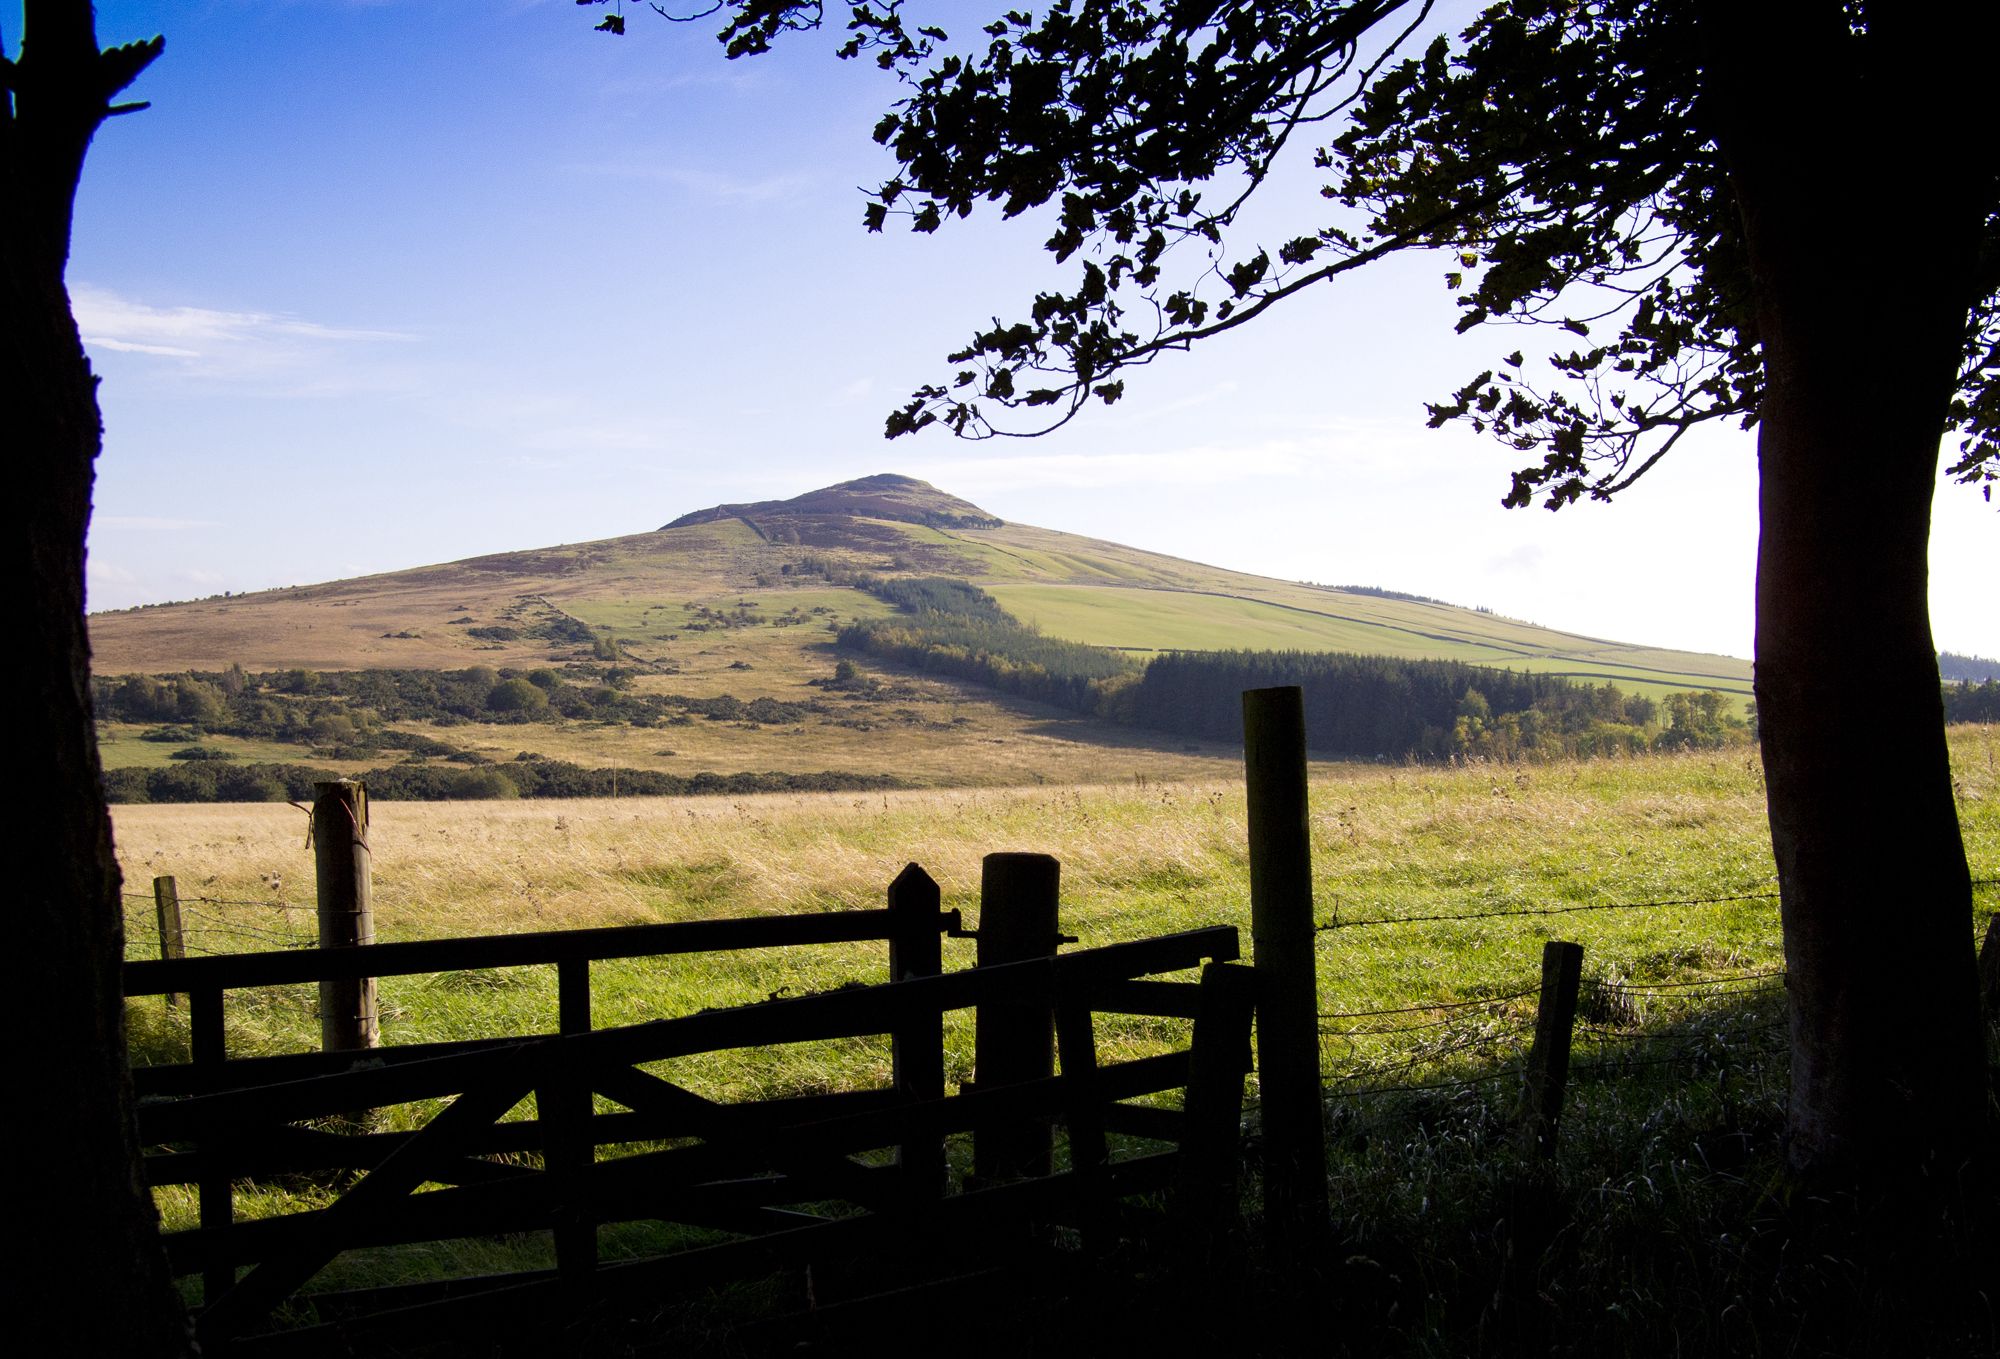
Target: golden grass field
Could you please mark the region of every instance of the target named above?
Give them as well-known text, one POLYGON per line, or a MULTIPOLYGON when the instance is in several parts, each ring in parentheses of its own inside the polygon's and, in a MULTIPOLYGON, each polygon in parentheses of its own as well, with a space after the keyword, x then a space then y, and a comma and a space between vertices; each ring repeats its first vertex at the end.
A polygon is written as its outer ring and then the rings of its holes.
MULTIPOLYGON (((667 799, 373 804, 377 935, 385 940, 872 906, 905 862, 920 861, 941 884, 948 904, 976 914, 980 858, 991 851, 1032 849, 1062 860, 1065 928, 1089 944, 1209 923, 1248 925, 1244 798, 1239 779, 1212 779, 1095 786, 667 799)), ((1742 750, 1526 766, 1410 767, 1315 765, 1312 804, 1316 910, 1321 921, 1679 899, 1769 890, 1772 876, 1759 764, 1742 750)), ((1470 986, 1482 966, 1512 974, 1531 970, 1539 940, 1558 932, 1584 940, 1594 967, 1657 977, 1772 962, 1777 944, 1775 910, 1768 901, 1724 907, 1589 913, 1459 925, 1331 930, 1322 936, 1326 958, 1367 957, 1367 966, 1323 968, 1322 986, 1330 1003, 1470 986)), ((311 931, 312 882, 304 813, 292 806, 266 805, 131 805, 113 809, 119 857, 128 881, 131 956, 148 956, 154 940, 148 882, 169 873, 221 946, 231 925, 303 937, 311 931)), ((2000 875, 2000 730, 1962 726, 1951 733, 1960 814, 1975 879, 2000 875)))
MULTIPOLYGON (((1681 1123, 1714 1117, 1705 1100, 1774 1102, 1783 1088, 1782 1052, 1761 1059, 1745 1042, 1780 1042, 1775 974, 1782 966, 1759 764, 1741 750, 1528 766, 1314 766, 1311 818, 1317 920, 1345 925, 1317 935, 1323 1070, 1345 1092, 1343 1138, 1376 1148, 1342 1172, 1343 1209, 1427 1220, 1431 1194, 1456 1193, 1446 1145, 1418 1175, 1392 1149, 1423 1135, 1396 1121, 1364 1136, 1371 1092, 1504 1077, 1520 1059, 1543 940, 1559 936, 1584 943, 1586 981, 1625 1002, 1578 1031, 1584 1065, 1643 1041, 1728 1047, 1742 1074, 1719 1095, 1601 1082, 1576 1090, 1572 1153, 1632 1169, 1630 1128, 1669 1103, 1681 1123), (1664 903, 1542 916, 1534 910, 1664 903), (1432 1020, 1426 1007, 1481 1001, 1432 1020), (1674 990, 1705 978, 1722 990, 1674 990), (1440 916, 1397 926, 1361 921, 1440 916)), ((1245 803, 1239 778, 1110 785, 736 798, 373 804, 371 829, 377 937, 390 940, 875 906, 906 861, 920 861, 975 924, 981 857, 996 850, 1046 851, 1062 860, 1063 927, 1085 946, 1217 923, 1249 931, 1245 803)), ((113 815, 127 892, 128 957, 156 954, 150 879, 176 877, 197 953, 309 946, 313 931, 311 860, 303 812, 287 805, 121 805, 113 815)), ((592 1021, 602 1027, 886 978, 883 945, 855 945, 596 965, 592 1021)), ((383 980, 384 1043, 553 1031, 557 1009, 552 967, 383 980)), ((884 1083, 890 1070, 887 1039, 859 1039, 680 1059, 661 1074, 714 1098, 757 1098, 884 1083)), ((2000 902, 2000 728, 1953 729, 1953 772, 1981 930, 2000 902)), ((548 1264, 548 1241, 530 1236, 352 1253, 322 1276, 322 1287, 356 1286, 548 1264)), ((311 986, 231 993, 226 1038, 233 1055, 306 1050, 318 1045, 311 986)), ((186 1060, 186 1013, 149 996, 127 1006, 136 1062, 186 1060)), ((1107 1060, 1159 1050, 1176 1021, 1104 1018, 1097 1041, 1107 1060)), ((332 1191, 246 1182, 235 1197, 239 1218, 324 1206, 332 1191)), ((602 1231, 607 1258, 671 1248, 662 1228, 635 1223, 602 1231)), ((947 1079, 971 1075, 970 1025, 961 1017, 946 1025, 947 1079)), ((196 1224, 194 1192, 165 1186, 155 1196, 170 1230, 196 1224)), ((972 945, 947 939, 946 968, 970 966, 972 945)))

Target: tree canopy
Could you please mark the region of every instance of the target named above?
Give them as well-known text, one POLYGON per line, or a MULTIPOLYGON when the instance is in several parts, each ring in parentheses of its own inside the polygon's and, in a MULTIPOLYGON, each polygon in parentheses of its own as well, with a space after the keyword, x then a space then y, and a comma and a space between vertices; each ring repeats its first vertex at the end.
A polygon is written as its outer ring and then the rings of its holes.
MULTIPOLYGON (((1714 60, 1700 5, 1670 0, 1515 0, 1483 9, 1458 38, 1414 39, 1437 26, 1436 0, 1327 0, 1289 5, 1082 0, 997 15, 968 44, 892 3, 849 5, 841 57, 873 59, 905 87, 874 131, 900 167, 866 203, 867 227, 934 232, 986 202, 1007 218, 1048 206, 1055 220, 1045 248, 1072 268, 1069 286, 1037 294, 1022 319, 992 322, 950 356, 951 376, 922 386, 886 422, 892 437, 940 422, 964 437, 1037 432, 1123 395, 1125 371, 1248 322, 1300 292, 1403 250, 1446 251, 1442 284, 1456 295, 1460 331, 1495 323, 1542 327, 1549 341, 1472 376, 1428 408, 1432 426, 1459 420, 1538 460, 1514 473, 1509 505, 1611 497, 1649 470, 1689 428, 1716 421, 1755 425, 1766 387, 1743 233, 1721 144, 1722 101, 1704 77, 1714 60), (1239 213, 1286 155, 1313 157, 1328 210, 1280 242, 1242 244, 1233 235, 1239 213)), ((2000 210, 1987 218, 1985 269, 1969 311, 1948 425, 1960 438, 1949 475, 1986 491, 2000 474, 2000 210)), ((764 52, 782 33, 827 22, 819 0, 728 0, 719 37, 730 57, 764 52)), ((1862 69, 1879 5, 1822 5, 1796 21, 1828 27, 1835 52, 1862 69)))
MULTIPOLYGON (((1429 405, 1432 425, 1463 420, 1522 457, 1504 502, 1553 507, 1620 494, 1697 426, 1728 421, 1757 429, 1759 464, 1756 691, 1786 945, 1793 1048, 1789 1154, 1802 1172, 1907 1174, 1978 1144, 1988 1103, 1970 934, 1970 882, 1950 779, 1928 606, 1928 524, 1944 434, 1957 435, 1947 475, 1990 494, 2000 474, 2000 142, 1986 134, 1984 59, 2000 46, 2000 10, 1852 0, 1761 7, 1718 0, 1502 0, 1482 6, 1455 35, 1436 0, 1064 0, 996 13, 889 0, 844 3, 843 58, 873 60, 900 83, 874 133, 898 168, 866 201, 866 227, 934 232, 980 208, 1049 222, 1045 247, 1069 272, 1019 317, 983 327, 886 421, 891 437, 938 425, 964 437, 1040 432, 1124 395, 1128 371, 1248 323, 1307 290, 1400 252, 1442 252, 1462 331, 1511 323, 1541 336, 1429 405), (1311 157, 1325 209, 1266 243, 1239 242, 1245 208, 1288 159, 1311 157), (1866 751, 1826 741, 1826 716, 1872 702, 1886 725, 1866 751), (1882 902, 1910 903, 1894 933, 1877 927, 1882 902)), ((725 52, 738 58, 832 21, 822 0, 716 0, 725 52)))

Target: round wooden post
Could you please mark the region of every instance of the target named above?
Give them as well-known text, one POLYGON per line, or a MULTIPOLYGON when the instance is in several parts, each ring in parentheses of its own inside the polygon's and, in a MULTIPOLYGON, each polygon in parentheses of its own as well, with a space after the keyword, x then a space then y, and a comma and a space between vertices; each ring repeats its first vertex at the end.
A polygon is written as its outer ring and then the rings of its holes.
MULTIPOLYGON (((361 782, 344 780, 316 783, 312 820, 316 875, 319 947, 339 948, 373 944, 367 797, 361 782)), ((329 1051, 379 1047, 379 1022, 374 978, 321 981, 320 986, 322 1047, 329 1051)))
MULTIPOLYGON (((985 967, 1055 956, 1059 941, 1059 862, 1051 856, 1032 853, 994 853, 983 858, 976 964, 985 967)), ((1054 1014, 1047 1004, 993 1001, 977 1007, 974 1082, 980 1090, 1054 1076, 1054 1014)), ((1050 1174, 1052 1130, 1044 1123, 982 1125, 974 1135, 974 1172, 981 1183, 1050 1174)))
MULTIPOLYGON (((891 918, 888 946, 890 981, 903 981, 942 974, 941 888, 921 866, 910 862, 888 887, 887 905, 891 918)), ((942 1013, 934 1012, 900 1021, 891 1038, 894 1088, 915 1101, 936 1101, 945 1097, 945 1076, 942 1013)), ((915 1202, 939 1198, 946 1186, 947 1163, 943 1139, 935 1135, 918 1135, 900 1145, 900 1157, 906 1192, 915 1202)))
MULTIPOLYGON (((172 876, 156 876, 153 882, 160 946, 160 955, 163 961, 185 957, 183 921, 177 890, 176 878, 172 876)), ((176 1008, 179 998, 177 993, 168 992, 165 998, 167 1009, 176 1008)))
POLYGON ((1302 689, 1291 686, 1243 692, 1253 950, 1257 982, 1257 1059, 1266 1159, 1264 1186, 1266 1224, 1274 1239, 1302 1246, 1325 1232, 1329 1220, 1318 1027, 1316 965, 1309 832, 1307 768, 1302 689))
POLYGON ((1566 1088, 1583 953, 1581 944, 1551 939, 1544 944, 1535 1034, 1526 1065, 1524 1135, 1527 1152, 1545 1162, 1554 1156, 1558 1126, 1566 1088))

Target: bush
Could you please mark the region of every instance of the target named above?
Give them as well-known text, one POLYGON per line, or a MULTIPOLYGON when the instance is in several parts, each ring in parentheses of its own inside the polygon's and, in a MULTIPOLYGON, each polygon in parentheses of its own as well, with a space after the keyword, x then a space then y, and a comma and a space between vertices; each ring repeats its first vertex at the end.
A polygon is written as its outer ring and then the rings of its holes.
POLYGON ((497 713, 532 714, 544 711, 549 707, 549 694, 526 679, 510 679, 498 683, 487 696, 486 703, 488 710, 497 713))
POLYGON ((502 800, 519 798, 520 789, 499 768, 485 767, 451 771, 445 779, 446 797, 452 800, 502 800))
POLYGON ((176 750, 170 753, 169 759, 181 761, 234 761, 237 757, 232 753, 222 749, 197 745, 176 750))

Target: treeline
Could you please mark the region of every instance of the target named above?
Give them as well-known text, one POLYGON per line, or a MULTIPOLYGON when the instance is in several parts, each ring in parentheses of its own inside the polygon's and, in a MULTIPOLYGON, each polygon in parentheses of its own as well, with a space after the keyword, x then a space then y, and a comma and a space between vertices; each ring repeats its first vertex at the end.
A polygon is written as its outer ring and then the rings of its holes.
POLYGON ((1716 747, 1749 738, 1748 726, 1729 711, 1729 700, 1719 692, 1675 693, 1662 703, 1606 685, 1595 688, 1558 677, 1481 668, 1457 662, 1323 653, 1238 651, 1219 653, 1170 653, 1154 658, 1138 682, 1116 695, 1115 714, 1126 721, 1190 736, 1229 742, 1242 740, 1241 690, 1295 684, 1304 690, 1307 746, 1323 755, 1353 758, 1527 757, 1632 753, 1654 748, 1716 747))
MULTIPOLYGON (((818 702, 652 694, 631 691, 635 670, 616 666, 518 671, 479 666, 453 671, 386 669, 321 673, 300 669, 249 675, 236 666, 225 672, 99 678, 92 683, 95 712, 100 721, 165 724, 180 729, 171 740, 213 734, 305 744, 331 752, 321 758, 355 759, 426 739, 383 729, 386 722, 420 721, 443 727, 472 723, 519 723, 585 720, 648 727, 700 718, 767 724, 795 724, 824 711, 818 702)), ((448 754, 449 746, 420 753, 448 754)))
POLYGON ((1967 723, 2000 723, 2000 680, 1989 679, 1981 683, 1949 683, 1944 685, 1942 695, 1946 722, 1967 723))
POLYGON ((2000 680, 2000 661, 1984 657, 1941 651, 1937 655, 1941 679, 1949 683, 1977 683, 2000 680))
POLYGON ((898 607, 898 616, 850 624, 839 632, 840 646, 1112 721, 1235 744, 1242 739, 1240 692, 1252 688, 1299 684, 1306 692, 1308 746, 1324 755, 1355 758, 1524 758, 1641 752, 1649 749, 1714 748, 1750 739, 1750 729, 1720 692, 1676 693, 1660 702, 1607 685, 1593 687, 1559 677, 1477 667, 1459 662, 1300 652, 1170 653, 1154 657, 1141 671, 1127 656, 1106 649, 1044 636, 1009 616, 992 596, 961 580, 939 577, 861 578, 852 583, 898 607))
MULTIPOLYGON (((526 754, 513 762, 458 768, 421 764, 392 765, 359 775, 373 798, 388 801, 424 801, 641 796, 735 795, 764 792, 830 792, 887 790, 904 786, 894 777, 830 771, 811 773, 751 772, 680 775, 630 768, 593 768, 526 754)), ((107 771, 103 781, 109 803, 152 803, 308 801, 315 783, 341 777, 327 771, 296 764, 195 762, 163 769, 130 768, 107 771)))
POLYGON ((840 647, 888 659, 926 672, 943 674, 1085 714, 1098 712, 1113 689, 1135 672, 1131 660, 1105 649, 1046 636, 1009 616, 991 595, 960 580, 944 577, 922 578, 862 578, 857 584, 900 609, 897 617, 859 621, 842 627, 837 638, 840 647))

